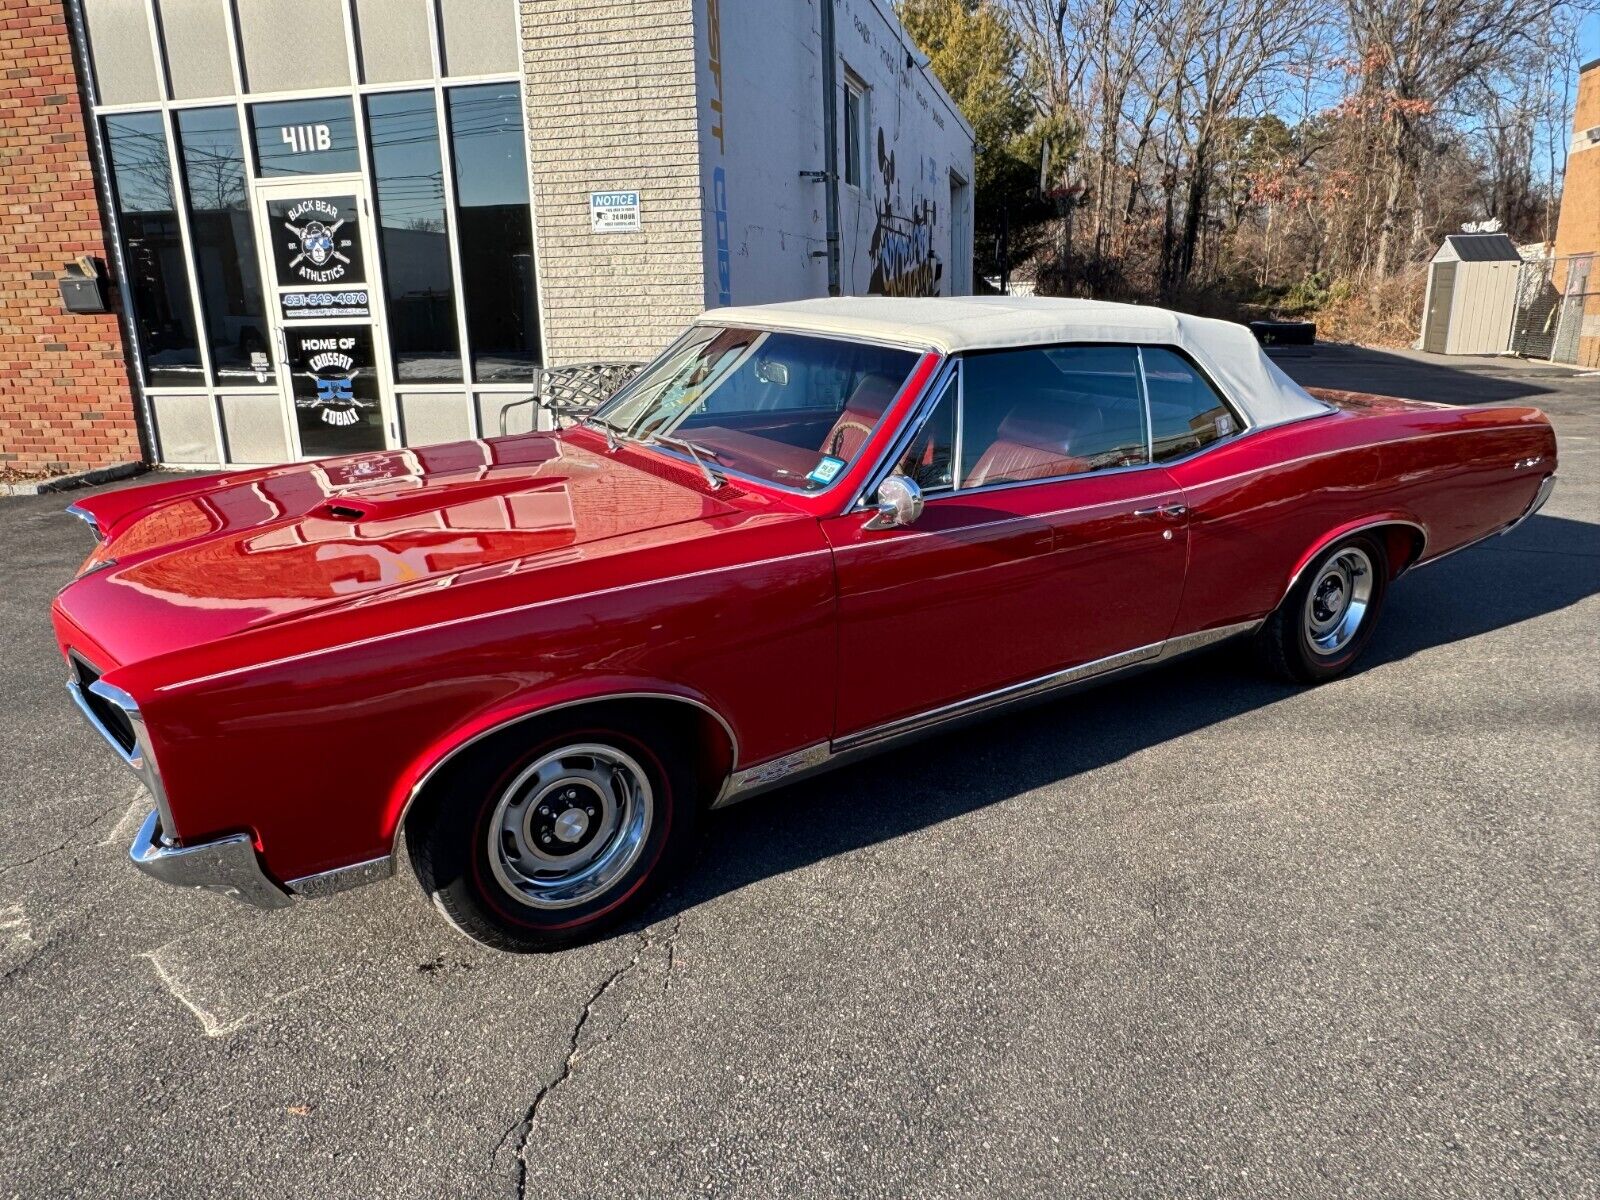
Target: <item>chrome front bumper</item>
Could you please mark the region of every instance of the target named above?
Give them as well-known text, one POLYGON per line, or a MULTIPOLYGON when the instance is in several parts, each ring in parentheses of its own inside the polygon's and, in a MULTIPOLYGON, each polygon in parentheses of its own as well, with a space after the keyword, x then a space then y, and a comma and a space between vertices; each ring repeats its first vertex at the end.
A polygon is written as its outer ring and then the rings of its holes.
POLYGON ((144 822, 130 849, 132 864, 147 874, 166 883, 217 892, 252 906, 269 909, 286 907, 293 903, 291 894, 271 880, 261 865, 250 836, 242 833, 190 846, 173 845, 163 840, 160 815, 153 811, 144 822))

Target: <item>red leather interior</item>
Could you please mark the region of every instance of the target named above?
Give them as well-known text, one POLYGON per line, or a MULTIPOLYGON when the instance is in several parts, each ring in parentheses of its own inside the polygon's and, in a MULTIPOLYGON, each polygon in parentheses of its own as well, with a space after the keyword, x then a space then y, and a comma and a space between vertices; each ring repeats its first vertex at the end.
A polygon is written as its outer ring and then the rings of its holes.
POLYGON ((1048 404, 1031 403, 1017 406, 1001 421, 994 441, 985 449, 962 486, 980 486, 984 483, 1045 478, 1089 470, 1089 459, 1073 452, 1081 447, 1102 441, 1103 419, 1097 408, 1066 404, 1052 396, 1048 404))
POLYGON ((882 376, 869 375, 857 385, 821 448, 821 452, 848 461, 854 459, 898 390, 899 384, 882 376))

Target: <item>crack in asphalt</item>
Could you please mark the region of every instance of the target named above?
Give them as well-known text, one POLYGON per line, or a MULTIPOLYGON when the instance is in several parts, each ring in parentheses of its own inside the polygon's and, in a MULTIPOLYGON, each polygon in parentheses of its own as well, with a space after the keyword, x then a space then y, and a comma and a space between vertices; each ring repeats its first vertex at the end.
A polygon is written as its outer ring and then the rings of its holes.
MULTIPOLYGON (((0 877, 22 868, 34 864, 63 851, 77 842, 75 838, 69 837, 53 846, 49 847, 29 857, 0 866, 0 877)), ((117 811, 124 806, 119 803, 103 809, 92 816, 81 826, 84 831, 92 830, 101 821, 112 812, 117 811)))
POLYGON ((69 838, 30 857, 0 866, 0 876, 5 875, 48 858, 63 851, 72 843, 72 839, 69 838))
MULTIPOLYGON (((520 1200, 526 1200, 528 1177, 527 1149, 534 1133, 538 1128, 540 1112, 545 1103, 572 1075, 582 1052, 581 1035, 600 1000, 639 967, 646 954, 657 945, 657 938, 648 930, 639 934, 640 942, 630 959, 608 975, 591 994, 582 1007, 568 1037, 568 1050, 561 1067, 554 1078, 540 1086, 523 1115, 503 1132, 490 1156, 491 1164, 496 1160, 514 1133, 518 1133, 515 1151, 517 1162, 516 1197, 520 1200)), ((667 950, 667 971, 661 994, 670 989, 672 972, 676 963, 676 942, 681 931, 682 915, 678 914, 663 942, 667 950)), ((609 1034, 594 1044, 601 1045, 610 1039, 609 1034)))

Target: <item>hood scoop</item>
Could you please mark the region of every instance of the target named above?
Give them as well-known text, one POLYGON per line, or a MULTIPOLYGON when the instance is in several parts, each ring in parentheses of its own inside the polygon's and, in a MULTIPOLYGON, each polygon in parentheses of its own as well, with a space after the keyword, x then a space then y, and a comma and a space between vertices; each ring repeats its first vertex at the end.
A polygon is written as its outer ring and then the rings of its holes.
POLYGON ((455 481, 446 486, 430 485, 417 481, 408 486, 397 487, 391 484, 382 489, 355 493, 336 493, 311 509, 307 515, 348 523, 395 520, 436 511, 445 506, 458 506, 509 495, 533 495, 564 489, 570 480, 564 476, 543 477, 532 483, 525 475, 509 475, 503 477, 469 482, 455 481))

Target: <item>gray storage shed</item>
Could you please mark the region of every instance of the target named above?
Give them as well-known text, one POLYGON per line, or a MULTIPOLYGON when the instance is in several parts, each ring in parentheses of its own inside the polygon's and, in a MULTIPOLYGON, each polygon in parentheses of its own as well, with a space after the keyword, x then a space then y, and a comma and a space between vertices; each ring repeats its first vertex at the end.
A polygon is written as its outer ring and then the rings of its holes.
POLYGON ((1420 343, 1422 350, 1448 354, 1494 354, 1508 351, 1522 259, 1513 241, 1505 233, 1465 233, 1448 235, 1430 263, 1420 343))

